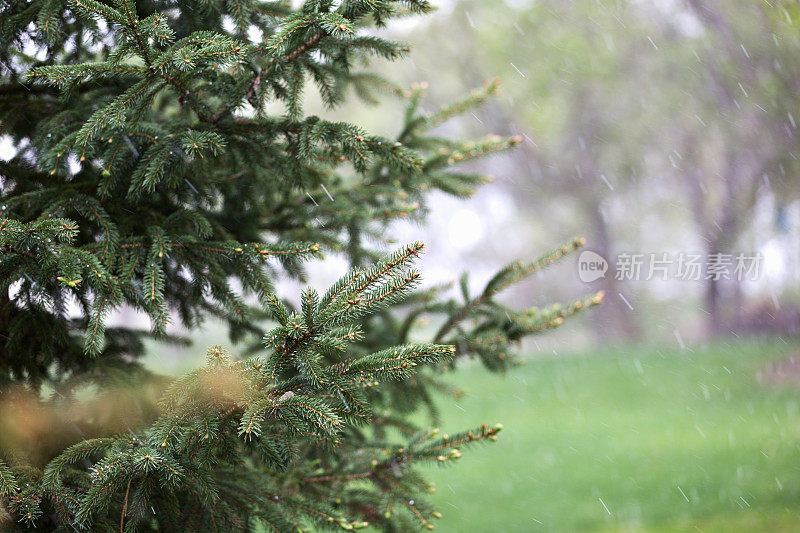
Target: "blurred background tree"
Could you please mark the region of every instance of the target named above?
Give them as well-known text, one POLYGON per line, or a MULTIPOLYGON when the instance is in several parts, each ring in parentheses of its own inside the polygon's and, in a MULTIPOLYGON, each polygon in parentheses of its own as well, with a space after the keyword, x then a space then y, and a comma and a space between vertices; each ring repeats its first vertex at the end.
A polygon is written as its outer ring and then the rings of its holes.
MULTIPOLYGON (((523 148, 477 165, 500 176, 499 186, 473 200, 477 212, 502 188, 500 203, 527 231, 502 232, 488 224, 483 237, 461 253, 478 261, 487 254, 518 256, 532 238, 544 234, 586 232, 590 248, 612 262, 607 276, 593 283, 612 296, 593 318, 595 332, 607 339, 657 338, 698 337, 767 328, 797 328, 795 305, 789 296, 797 287, 799 207, 797 200, 797 116, 800 69, 796 3, 731 2, 703 0, 665 2, 593 1, 484 2, 465 0, 444 4, 438 16, 415 26, 415 38, 436 48, 437 54, 414 52, 412 65, 403 75, 412 80, 437 78, 433 101, 443 103, 449 93, 472 86, 479 79, 498 77, 503 81, 503 97, 458 123, 462 131, 473 132, 488 125, 500 133, 524 135, 523 148), (614 279, 614 259, 619 253, 674 254, 683 251, 712 254, 763 253, 758 281, 739 282, 702 275, 698 281, 644 282, 614 279), (781 317, 766 320, 765 311, 781 317)), ((573 291, 578 281, 573 272, 565 273, 561 286, 573 291)))
MULTIPOLYGON (((470 263, 475 285, 488 276, 491 260, 517 257, 544 235, 586 234, 589 248, 612 261, 608 276, 593 283, 608 292, 603 306, 586 318, 582 336, 571 332, 530 344, 527 355, 538 360, 500 382, 473 372, 460 383, 468 391, 502 388, 491 400, 469 395, 446 414, 452 419, 477 412, 507 414, 509 439, 495 458, 486 454, 471 467, 443 475, 439 500, 460 511, 449 531, 493 530, 501 523, 505 531, 575 531, 610 530, 797 531, 800 479, 795 474, 800 440, 797 387, 800 382, 797 335, 800 330, 800 208, 797 175, 800 56, 800 7, 796 1, 656 0, 536 0, 442 1, 434 18, 396 28, 416 47, 405 70, 394 69, 385 75, 410 81, 430 81, 429 112, 481 79, 497 77, 502 81, 501 97, 441 130, 451 136, 491 129, 524 137, 520 148, 474 165, 498 179, 462 207, 441 196, 432 198, 429 228, 395 228, 399 233, 429 240, 438 251, 427 258, 426 271, 447 280, 458 261, 470 263), (715 279, 634 281, 614 278, 614 257, 622 253, 667 254, 761 253, 759 279, 739 283, 715 279), (495 471, 514 472, 498 480, 486 474, 495 471), (764 341, 739 340, 753 333, 764 341)), ((544 289, 530 284, 507 296, 510 300, 558 298, 582 286, 575 269, 558 271, 558 281, 544 289)), ((395 110, 382 108, 363 119, 374 122, 395 110)))

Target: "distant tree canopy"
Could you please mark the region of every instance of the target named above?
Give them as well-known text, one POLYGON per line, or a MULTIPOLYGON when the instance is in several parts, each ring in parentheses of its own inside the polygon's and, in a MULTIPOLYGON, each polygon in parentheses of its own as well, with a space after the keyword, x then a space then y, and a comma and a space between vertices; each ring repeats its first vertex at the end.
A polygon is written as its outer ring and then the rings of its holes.
MULTIPOLYGON (((798 198, 798 116, 800 76, 800 14, 796 2, 695 0, 667 3, 648 2, 540 1, 531 4, 463 0, 446 18, 434 19, 420 31, 431 35, 441 53, 417 59, 421 72, 436 72, 455 61, 466 79, 497 75, 505 80, 504 97, 489 103, 490 111, 479 114, 483 122, 498 131, 527 136, 520 149, 506 154, 499 162, 514 179, 503 182, 522 207, 536 202, 537 209, 525 209, 525 216, 546 228, 551 217, 574 212, 563 228, 587 228, 592 247, 607 258, 639 246, 643 252, 660 252, 680 248, 712 254, 753 251, 747 237, 757 202, 772 202, 778 211, 798 198)), ((725 333, 737 317, 740 285, 706 280, 703 308, 709 332, 725 333)), ((596 315, 602 333, 633 335, 640 314, 629 309, 620 298, 612 298, 596 315)), ((608 277, 596 284, 610 294, 636 295, 644 285, 619 283, 608 277)), ((479 123, 467 120, 469 131, 479 123)))

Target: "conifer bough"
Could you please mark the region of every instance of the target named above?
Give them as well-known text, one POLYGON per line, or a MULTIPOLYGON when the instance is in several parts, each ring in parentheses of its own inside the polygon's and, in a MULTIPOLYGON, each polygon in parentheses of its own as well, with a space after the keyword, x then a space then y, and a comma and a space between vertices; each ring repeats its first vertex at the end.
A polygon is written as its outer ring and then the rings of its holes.
POLYGON ((520 142, 495 136, 467 143, 430 134, 433 127, 479 104, 497 90, 496 82, 433 114, 419 111, 424 87, 405 91, 363 69, 372 56, 396 60, 408 47, 376 36, 390 18, 429 11, 427 1, 308 0, 296 8, 285 2, 250 0, 0 0, 0 131, 11 139, 17 155, 0 163, 0 443, 0 525, 5 528, 77 531, 297 531, 312 527, 357 528, 369 524, 387 532, 429 527, 438 514, 423 499, 430 486, 414 467, 423 461, 450 463, 472 442, 496 439, 500 426, 483 426, 455 435, 419 429, 407 419, 422 407, 437 418, 431 391, 441 387, 436 373, 453 367, 459 357, 477 357, 492 370, 514 363, 510 347, 521 338, 559 325, 567 315, 600 302, 601 294, 564 306, 516 311, 496 302, 495 294, 582 245, 578 239, 530 263, 515 263, 499 271, 480 294, 470 296, 466 276, 461 281, 463 301, 448 296, 447 287, 418 288, 419 274, 410 267, 423 245, 413 242, 384 257, 366 243, 381 239, 392 219, 425 216, 427 189, 467 197, 488 177, 452 167, 520 142), (169 384, 138 363, 149 338, 183 343, 165 332, 171 320, 193 330, 211 315, 224 322, 243 349, 243 358, 232 358, 221 347, 210 348, 205 366, 169 384), (328 107, 336 107, 350 91, 369 102, 387 91, 407 101, 407 111, 394 139, 371 135, 354 125, 303 114, 305 87, 314 86, 328 107), (323 249, 346 255, 353 269, 321 295, 307 288, 297 310, 274 292, 273 281, 281 275, 304 280, 303 262, 320 257, 323 249), (153 331, 106 325, 107 316, 126 305, 149 316, 153 331), (429 315, 442 324, 431 343, 410 343, 418 320, 429 315), (268 319, 273 325, 257 347, 268 319))

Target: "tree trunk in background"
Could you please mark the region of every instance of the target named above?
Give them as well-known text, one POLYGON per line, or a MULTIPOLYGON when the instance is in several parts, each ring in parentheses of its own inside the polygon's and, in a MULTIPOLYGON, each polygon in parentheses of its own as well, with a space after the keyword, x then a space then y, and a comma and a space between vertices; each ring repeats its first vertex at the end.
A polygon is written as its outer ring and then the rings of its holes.
POLYGON ((592 226, 592 237, 589 243, 589 248, 596 252, 609 262, 609 269, 605 277, 600 279, 593 283, 595 289, 605 291, 606 296, 602 304, 593 315, 595 327, 598 336, 603 339, 618 339, 631 340, 639 336, 640 332, 633 312, 619 296, 621 292, 619 287, 619 283, 615 278, 614 250, 609 228, 600 206, 597 202, 589 201, 584 202, 584 209, 589 214, 592 226))
POLYGON ((719 336, 723 331, 723 318, 721 315, 721 284, 719 280, 709 278, 705 280, 704 293, 704 310, 707 314, 706 331, 707 335, 713 337, 719 336))
MULTIPOLYGON (((743 169, 747 168, 746 161, 742 161, 739 154, 731 154, 728 161, 728 170, 725 174, 723 194, 718 215, 702 217, 705 227, 701 229, 707 240, 707 261, 716 254, 732 254, 738 241, 741 230, 741 214, 742 196, 755 196, 755 185, 742 194, 743 182, 746 178, 752 184, 757 184, 758 180, 756 172, 749 176, 744 176, 743 169), (719 218, 719 223, 711 222, 719 218)), ((710 276, 706 276, 704 292, 704 304, 708 314, 707 333, 711 336, 720 336, 727 333, 740 321, 741 309, 741 282, 733 279, 733 273, 729 272, 731 279, 714 279, 710 276)), ((751 200, 745 205, 753 205, 755 201, 751 200)))
POLYGON ((733 281, 730 288, 731 292, 731 304, 730 308, 733 312, 729 324, 732 332, 735 334, 737 329, 739 329, 743 323, 743 310, 744 296, 742 288, 742 282, 738 281, 733 281))

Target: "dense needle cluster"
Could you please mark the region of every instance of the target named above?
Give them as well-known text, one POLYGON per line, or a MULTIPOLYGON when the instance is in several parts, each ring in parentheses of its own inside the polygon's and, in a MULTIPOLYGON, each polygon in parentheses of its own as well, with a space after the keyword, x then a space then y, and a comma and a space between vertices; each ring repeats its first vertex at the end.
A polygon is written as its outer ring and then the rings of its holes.
POLYGON ((493 299, 500 291, 582 245, 578 239, 530 263, 515 263, 499 271, 480 294, 470 295, 462 279, 462 301, 448 296, 447 287, 420 288, 411 264, 423 246, 413 242, 382 258, 371 246, 394 218, 425 215, 425 191, 436 189, 466 197, 487 177, 450 168, 519 142, 494 136, 471 142, 452 141, 430 133, 438 124, 480 103, 496 90, 496 83, 432 114, 419 111, 423 89, 402 90, 363 69, 370 57, 399 58, 407 47, 378 37, 375 30, 391 18, 430 10, 425 0, 308 0, 301 5, 259 0, 0 0, 0 119, 18 154, 0 164, 0 422, 0 522, 4 528, 60 530, 191 531, 267 530, 292 531, 331 526, 351 529, 369 524, 389 532, 425 527, 436 513, 423 499, 430 486, 413 467, 423 461, 448 462, 472 441, 493 440, 500 428, 484 426, 454 436, 416 428, 409 417, 425 405, 435 416, 432 394, 439 371, 451 368, 459 357, 476 356, 494 370, 512 363, 511 343, 560 324, 566 316, 600 301, 599 295, 562 307, 514 311, 493 299), (138 363, 151 338, 180 343, 165 332, 170 320, 195 329, 210 315, 228 323, 231 340, 249 343, 263 336, 263 346, 237 361, 218 346, 209 350, 207 365, 169 384, 138 363), (354 125, 303 114, 303 91, 310 85, 334 108, 351 91, 370 102, 383 91, 409 102, 396 138, 372 136, 354 125), (303 263, 328 251, 345 254, 354 268, 323 294, 307 288, 297 310, 275 293, 276 276, 304 277, 303 263), (105 325, 108 315, 127 306, 150 316, 152 331, 105 325), (411 344, 410 337, 422 316, 441 324, 431 343, 411 344))

